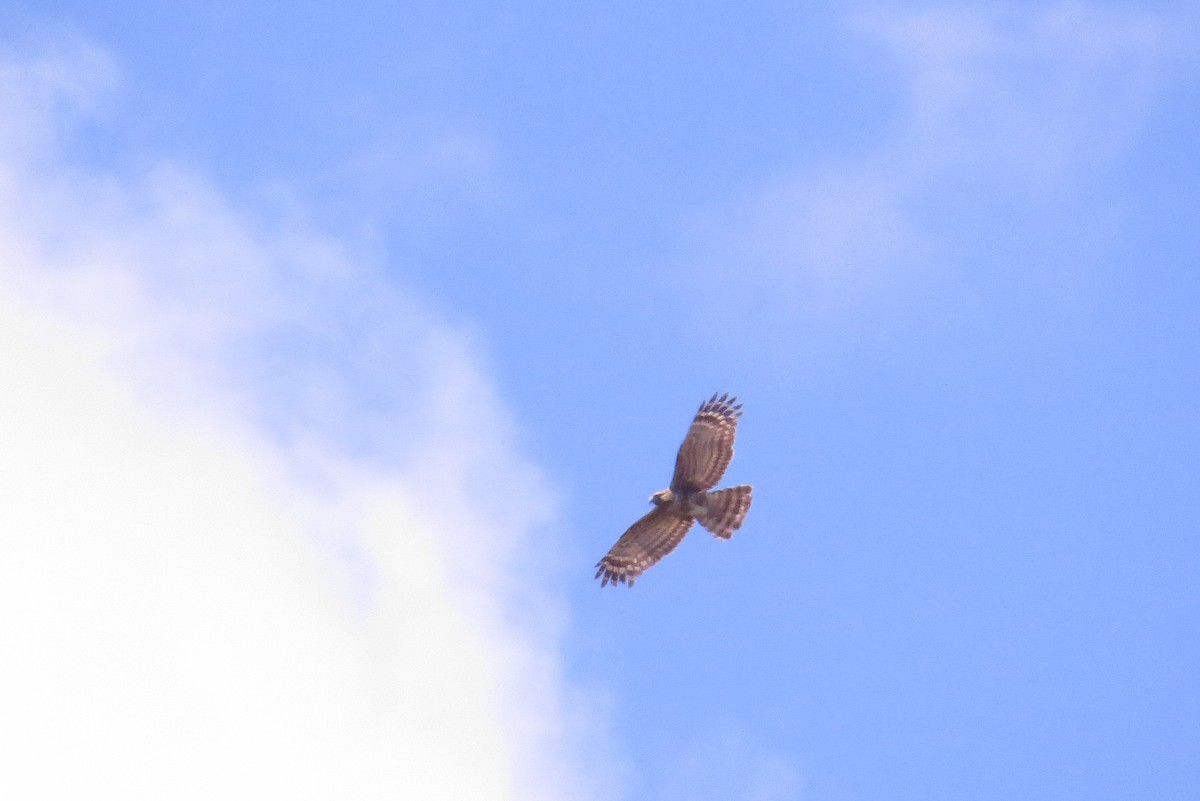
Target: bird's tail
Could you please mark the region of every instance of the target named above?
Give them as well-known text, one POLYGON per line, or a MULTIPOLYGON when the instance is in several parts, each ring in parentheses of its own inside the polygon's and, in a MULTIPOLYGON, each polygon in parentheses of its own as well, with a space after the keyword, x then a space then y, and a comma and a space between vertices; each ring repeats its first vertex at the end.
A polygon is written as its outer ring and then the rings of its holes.
POLYGON ((697 518, 698 522, 715 536, 724 539, 730 538, 735 530, 741 527, 752 501, 752 487, 748 485, 741 485, 708 493, 705 499, 705 513, 697 518))

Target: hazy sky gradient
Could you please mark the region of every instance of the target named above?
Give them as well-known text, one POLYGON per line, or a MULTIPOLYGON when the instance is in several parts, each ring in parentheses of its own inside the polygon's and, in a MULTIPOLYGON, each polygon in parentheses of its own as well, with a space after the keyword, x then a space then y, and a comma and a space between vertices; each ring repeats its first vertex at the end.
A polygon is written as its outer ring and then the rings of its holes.
POLYGON ((402 5, 282 9, 267 5, 63 4, 0 6, 0 360, 13 388, 0 400, 4 637, 10 643, 0 731, 20 756, 3 795, 231 796, 690 799, 1185 798, 1200 791, 1199 539, 1200 257, 1200 18, 1187 3, 899 4, 800 9, 783 4, 402 5), (689 414, 712 390, 737 392, 747 405, 730 482, 757 486, 748 525, 728 544, 697 534, 630 590, 600 591, 590 567, 665 483, 689 414))

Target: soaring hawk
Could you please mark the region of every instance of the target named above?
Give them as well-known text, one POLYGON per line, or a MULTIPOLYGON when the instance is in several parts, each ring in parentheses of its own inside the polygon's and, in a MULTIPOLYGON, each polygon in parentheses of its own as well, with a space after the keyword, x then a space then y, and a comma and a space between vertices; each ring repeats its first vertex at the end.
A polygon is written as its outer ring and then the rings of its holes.
POLYGON ((636 578, 675 548, 696 521, 718 538, 727 539, 741 526, 751 503, 752 486, 745 485, 709 492, 723 476, 731 461, 738 417, 742 415, 740 403, 735 405, 736 398, 724 394, 719 397, 714 393, 711 399, 702 403, 679 450, 670 488, 655 493, 649 500, 655 507, 629 528, 597 565, 596 578, 602 578, 602 585, 624 583, 632 586, 636 578))

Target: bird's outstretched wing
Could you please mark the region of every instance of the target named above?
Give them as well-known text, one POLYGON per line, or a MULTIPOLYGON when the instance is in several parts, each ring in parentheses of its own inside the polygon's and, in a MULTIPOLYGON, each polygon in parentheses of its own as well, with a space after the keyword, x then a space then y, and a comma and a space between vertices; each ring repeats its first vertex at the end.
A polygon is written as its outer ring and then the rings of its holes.
POLYGON ((690 516, 683 515, 674 506, 661 506, 655 508, 632 525, 598 563, 596 577, 602 579, 602 586, 612 583, 626 583, 632 587, 636 578, 670 552, 679 544, 692 526, 694 519, 690 516))
POLYGON ((736 398, 724 394, 718 397, 715 393, 708 401, 702 403, 678 452, 671 488, 674 493, 706 491, 714 487, 726 471, 732 459, 738 417, 742 414, 741 409, 742 404, 735 404, 736 398))

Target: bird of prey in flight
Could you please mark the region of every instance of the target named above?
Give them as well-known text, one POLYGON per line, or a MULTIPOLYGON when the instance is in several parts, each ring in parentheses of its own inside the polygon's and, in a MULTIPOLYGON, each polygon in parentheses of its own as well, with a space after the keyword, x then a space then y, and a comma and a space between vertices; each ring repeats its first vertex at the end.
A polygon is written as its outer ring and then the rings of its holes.
POLYGON ((649 498, 654 508, 630 527, 597 565, 596 578, 601 578, 602 585, 624 583, 632 586, 636 578, 673 550, 697 521, 719 539, 727 539, 741 526, 751 504, 752 487, 745 484, 711 492, 732 461, 736 428, 742 405, 727 394, 719 396, 715 394, 701 405, 678 452, 673 478, 669 488, 655 493, 649 498))

